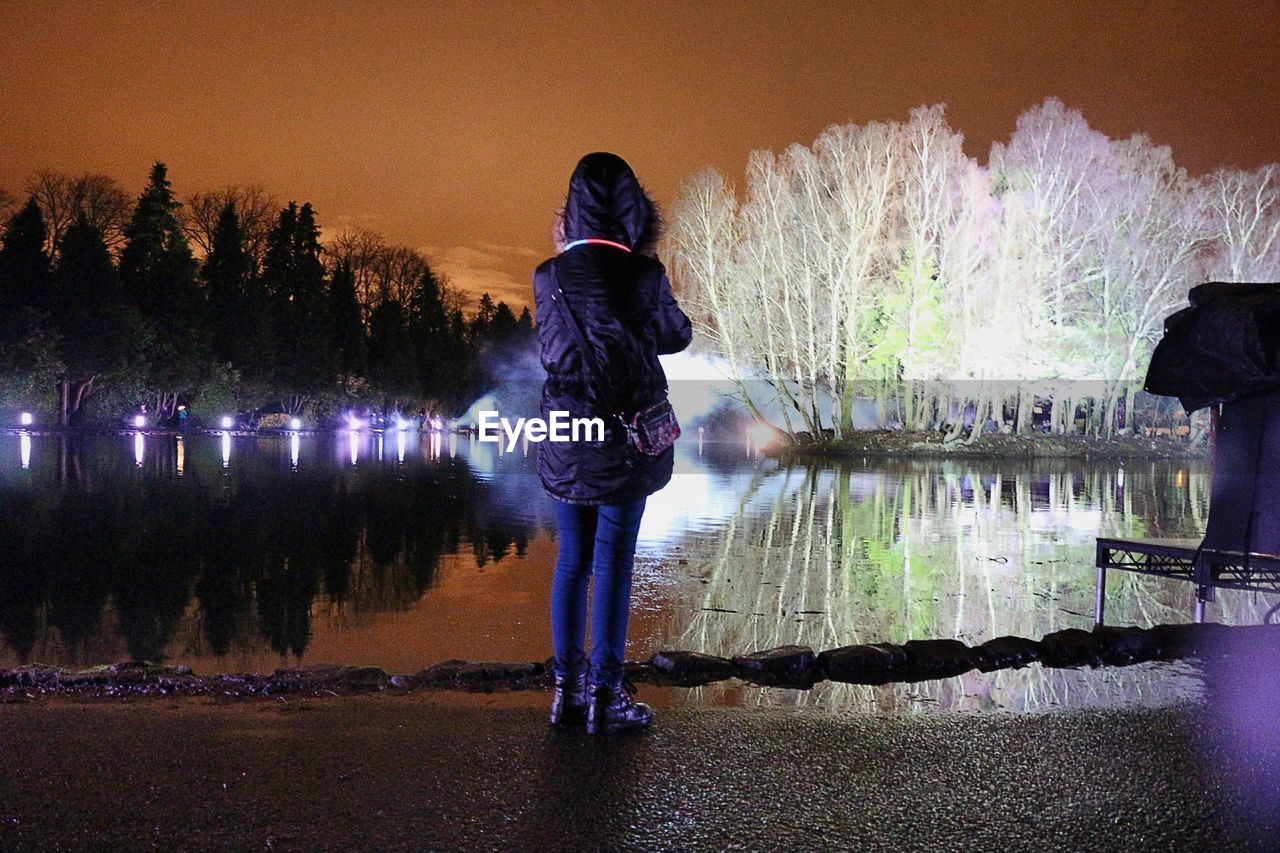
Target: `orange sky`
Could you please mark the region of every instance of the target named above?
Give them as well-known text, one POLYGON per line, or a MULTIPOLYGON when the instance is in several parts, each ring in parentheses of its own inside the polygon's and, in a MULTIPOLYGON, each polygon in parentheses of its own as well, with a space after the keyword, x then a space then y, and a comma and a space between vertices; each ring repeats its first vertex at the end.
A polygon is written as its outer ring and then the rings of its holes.
POLYGON ((1007 138, 1019 112, 1053 94, 1083 111, 1090 123, 1114 138, 1145 130, 1194 172, 1229 165, 1251 168, 1280 159, 1280 2, 1228 3, 740 2, 535 3, 472 2, 46 3, 0 1, 0 186, 16 191, 38 167, 107 172, 137 192, 152 160, 164 159, 177 192, 261 181, 284 200, 312 201, 327 229, 353 223, 380 231, 393 241, 424 249, 457 284, 524 304, 532 265, 551 251, 550 223, 573 163, 587 150, 608 149, 625 156, 661 201, 668 201, 683 177, 708 164, 739 177, 749 150, 810 141, 830 123, 904 118, 914 105, 945 102, 952 125, 966 133, 968 152, 983 159, 993 138, 1007 138))

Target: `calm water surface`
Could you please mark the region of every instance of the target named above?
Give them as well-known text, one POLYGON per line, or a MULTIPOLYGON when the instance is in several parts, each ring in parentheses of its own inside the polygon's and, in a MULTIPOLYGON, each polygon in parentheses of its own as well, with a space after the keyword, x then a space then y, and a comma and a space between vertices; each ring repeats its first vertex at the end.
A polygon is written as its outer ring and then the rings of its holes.
MULTIPOLYGON (((106 436, 0 435, 0 666, 26 662, 88 664, 135 658, 189 663, 199 672, 263 671, 300 662, 367 663, 405 674, 447 658, 539 660, 549 656, 548 587, 556 550, 551 505, 537 484, 534 449, 505 455, 465 438, 407 433, 260 437, 135 435, 106 436)), ((1064 627, 1091 628, 1095 536, 1198 536, 1208 509, 1208 469, 1201 463, 1057 463, 853 460, 847 465, 786 466, 752 455, 743 445, 680 442, 674 481, 648 502, 637 559, 629 654, 638 660, 666 647, 729 655, 789 643, 825 648, 856 642, 956 637, 972 644, 1009 633, 1033 638, 1064 627)), ((746 688, 735 682, 666 694, 667 702, 799 704, 886 711, 961 710, 1168 702, 1198 695, 1196 667, 1182 663, 1080 671, 1038 667, 880 688, 825 683, 810 691, 746 688)), ((1189 620, 1193 603, 1189 585, 1117 573, 1108 582, 1108 622, 1140 625, 1189 620)), ((1223 591, 1210 616, 1224 622, 1260 622, 1267 600, 1223 591)))

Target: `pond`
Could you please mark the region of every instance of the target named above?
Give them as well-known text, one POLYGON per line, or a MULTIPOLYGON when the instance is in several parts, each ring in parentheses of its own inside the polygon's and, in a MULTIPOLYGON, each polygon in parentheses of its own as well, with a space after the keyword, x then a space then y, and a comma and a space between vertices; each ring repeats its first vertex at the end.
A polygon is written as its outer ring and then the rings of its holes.
MULTIPOLYGON (((538 485, 534 447, 507 453, 459 435, 341 433, 304 436, 0 434, 0 667, 32 662, 85 665, 133 658, 188 663, 199 673, 269 671, 279 666, 323 662, 376 665, 404 674, 445 659, 542 660, 549 656, 548 589, 556 549, 551 504, 538 485)), ((1095 536, 1197 536, 1204 530, 1210 481, 1205 463, 849 460, 847 464, 784 465, 741 444, 680 441, 672 484, 650 499, 639 541, 628 656, 637 660, 671 647, 729 655, 796 642, 824 649, 851 643, 953 637, 972 644, 1006 634, 1035 638, 1063 627, 1092 627, 1095 536)), ((888 711, 1013 709, 1170 702, 1197 696, 1200 678, 1192 663, 1166 663, 1095 670, 1024 669, 881 687, 824 683, 809 691, 745 687, 737 682, 660 693, 665 702, 789 704, 888 711)), ((1190 621, 1194 601, 1189 585, 1119 573, 1108 581, 1108 623, 1141 625, 1190 621)), ((1215 622, 1258 623, 1270 602, 1250 594, 1222 592, 1210 611, 1215 622)))

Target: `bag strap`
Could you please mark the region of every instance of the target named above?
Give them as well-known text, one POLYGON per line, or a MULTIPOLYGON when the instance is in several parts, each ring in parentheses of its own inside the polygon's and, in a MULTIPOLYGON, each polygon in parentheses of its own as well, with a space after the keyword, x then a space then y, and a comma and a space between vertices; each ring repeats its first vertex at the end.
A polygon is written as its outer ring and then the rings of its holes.
POLYGON ((552 303, 557 307, 574 335, 583 357, 588 376, 588 383, 596 392, 608 408, 612 410, 613 414, 625 423, 626 419, 616 405, 608 400, 600 385, 601 372, 593 350, 590 345, 580 324, 569 306, 566 295, 560 285, 554 258, 551 262, 551 271, 555 289, 551 296, 552 303))

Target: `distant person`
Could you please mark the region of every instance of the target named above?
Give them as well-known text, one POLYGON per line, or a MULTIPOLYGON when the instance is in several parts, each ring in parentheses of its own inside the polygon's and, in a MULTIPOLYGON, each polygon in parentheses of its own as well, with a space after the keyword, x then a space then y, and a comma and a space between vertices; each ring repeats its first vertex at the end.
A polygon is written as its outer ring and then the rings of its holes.
POLYGON ((678 306, 663 267, 654 254, 660 226, 656 208, 625 161, 613 154, 595 153, 583 157, 573 172, 561 220, 561 253, 537 267, 534 278, 538 341, 546 374, 541 407, 544 420, 551 411, 568 411, 571 417, 601 417, 606 425, 605 441, 540 442, 538 468, 544 489, 555 501, 559 553, 550 594, 555 687, 549 721, 560 726, 585 721, 588 732, 601 733, 648 727, 654 715, 650 706, 632 700, 633 686, 624 679, 624 658, 635 547, 646 498, 669 482, 674 461, 671 447, 650 456, 633 448, 618 412, 628 417, 666 397, 667 381, 657 356, 683 350, 691 341, 691 323, 678 306), (588 583, 595 576, 591 610, 592 648, 588 659, 585 649, 588 583))

